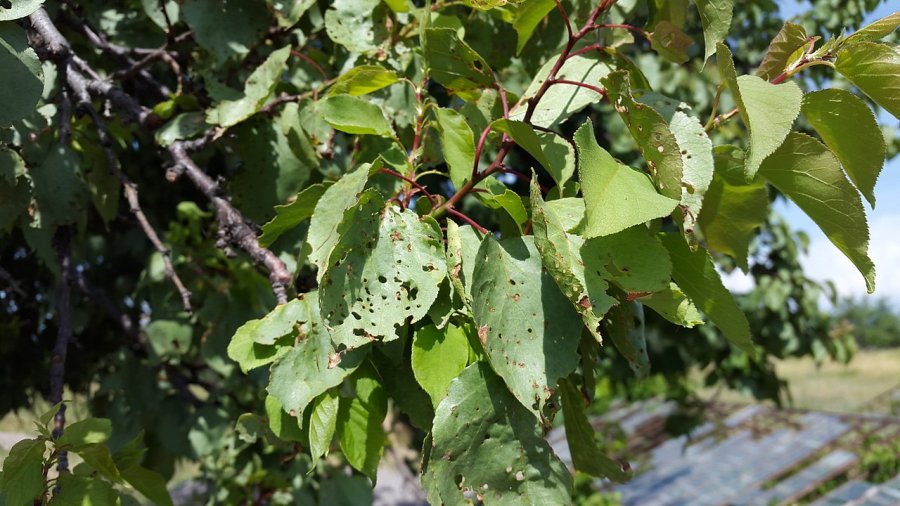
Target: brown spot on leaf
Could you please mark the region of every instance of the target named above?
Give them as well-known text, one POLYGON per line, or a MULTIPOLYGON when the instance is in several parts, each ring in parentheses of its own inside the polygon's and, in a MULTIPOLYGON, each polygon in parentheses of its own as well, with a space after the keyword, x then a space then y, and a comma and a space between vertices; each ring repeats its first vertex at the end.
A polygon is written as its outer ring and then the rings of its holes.
POLYGON ((588 297, 584 296, 579 300, 579 304, 583 309, 587 310, 591 309, 592 306, 590 301, 588 297))
POLYGON ((626 300, 630 302, 642 297, 647 296, 652 294, 652 292, 646 292, 640 291, 642 292, 631 292, 626 295, 626 300))
POLYGON ((486 346, 489 329, 489 325, 483 325, 479 327, 478 333, 479 339, 482 345, 482 346, 486 346))
POLYGON ((328 364, 327 365, 328 369, 332 369, 338 365, 341 362, 342 358, 340 354, 339 353, 335 353, 329 356, 328 364))

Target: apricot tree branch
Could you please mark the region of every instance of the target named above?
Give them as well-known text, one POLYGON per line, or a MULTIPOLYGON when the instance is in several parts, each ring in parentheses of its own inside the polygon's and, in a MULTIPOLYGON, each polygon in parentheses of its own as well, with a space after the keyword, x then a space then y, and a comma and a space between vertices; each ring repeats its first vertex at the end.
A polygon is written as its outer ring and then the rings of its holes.
MULTIPOLYGON (((293 278, 282 260, 268 249, 259 246, 255 232, 258 227, 240 213, 222 193, 218 186, 193 160, 187 153, 195 144, 184 141, 178 141, 168 146, 168 151, 178 168, 214 205, 219 226, 219 246, 234 245, 245 252, 268 272, 271 285, 279 303, 287 302, 287 290, 293 278)), ((159 120, 153 113, 111 82, 100 78, 98 73, 73 52, 68 42, 61 34, 42 7, 29 17, 32 31, 40 40, 32 46, 38 48, 45 56, 58 62, 65 61, 66 82, 72 90, 85 89, 92 95, 105 98, 129 120, 147 128, 159 120)))

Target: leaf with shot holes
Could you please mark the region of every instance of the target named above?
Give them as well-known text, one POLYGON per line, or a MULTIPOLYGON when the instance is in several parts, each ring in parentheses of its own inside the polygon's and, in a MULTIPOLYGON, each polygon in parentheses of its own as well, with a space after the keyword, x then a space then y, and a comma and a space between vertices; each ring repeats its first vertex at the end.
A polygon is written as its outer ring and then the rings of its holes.
POLYGON ((422 483, 431 504, 464 505, 469 494, 478 494, 484 505, 554 505, 571 504, 572 476, 548 444, 537 421, 522 408, 486 362, 478 362, 466 368, 459 377, 451 382, 448 395, 437 407, 430 447, 423 466, 422 483))
POLYGON ((571 304, 562 293, 553 279, 543 268, 540 255, 531 236, 506 238, 500 241, 488 236, 482 243, 477 256, 472 287, 473 315, 483 346, 491 364, 520 402, 540 418, 544 406, 552 395, 558 380, 568 375, 578 364, 577 349, 581 334, 582 324, 571 304))
POLYGON ((531 200, 534 241, 544 267, 570 302, 598 343, 602 343, 602 336, 600 332, 600 323, 607 310, 616 304, 616 300, 606 293, 608 286, 606 280, 598 276, 585 277, 585 264, 581 258, 580 248, 584 241, 577 235, 569 235, 555 213, 542 199, 535 174, 531 182, 531 200))
POLYGON ((282 405, 285 412, 290 413, 302 421, 302 413, 313 399, 340 383, 361 364, 368 352, 368 347, 338 354, 332 345, 330 333, 320 319, 319 294, 315 291, 304 294, 297 302, 299 310, 295 315, 296 321, 294 325, 298 332, 297 343, 272 366, 267 391, 282 405))
POLYGON ((469 225, 460 226, 451 220, 447 220, 447 256, 448 276, 456 292, 461 295, 467 307, 471 307, 471 288, 477 253, 482 240, 482 235, 469 225))
POLYGON ((675 135, 671 132, 667 123, 660 113, 648 105, 636 102, 631 94, 629 74, 624 71, 615 71, 601 81, 606 87, 609 100, 624 121, 637 144, 647 164, 649 171, 662 195, 675 199, 680 199, 682 194, 681 185, 683 169, 683 162, 675 135))
POLYGON ((376 190, 370 189, 363 193, 358 204, 347 210, 338 231, 340 237, 331 254, 319 288, 321 309, 324 321, 333 331, 332 339, 337 343, 353 348, 374 340, 390 341, 396 338, 397 328, 406 322, 415 323, 425 316, 438 295, 440 284, 446 274, 446 258, 443 247, 442 234, 438 225, 431 217, 420 217, 410 209, 402 211, 392 206, 386 208, 384 200, 376 190))

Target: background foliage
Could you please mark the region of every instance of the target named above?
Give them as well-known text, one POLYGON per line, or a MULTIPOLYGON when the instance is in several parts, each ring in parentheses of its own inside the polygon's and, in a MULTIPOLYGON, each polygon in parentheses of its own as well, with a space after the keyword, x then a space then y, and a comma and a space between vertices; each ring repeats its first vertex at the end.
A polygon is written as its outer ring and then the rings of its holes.
MULTIPOLYGON (((574 466, 590 474, 626 479, 621 466, 601 453, 582 418, 596 391, 632 397, 660 394, 689 401, 688 373, 701 367, 708 383, 750 389, 757 397, 783 400, 784 388, 771 360, 790 356, 847 359, 854 348, 848 327, 834 324, 817 306, 824 288, 803 276, 798 260, 806 241, 767 209, 782 193, 799 203, 873 284, 862 199, 875 201, 874 184, 885 156, 896 155, 897 138, 881 139, 870 106, 898 115, 896 48, 896 16, 847 40, 878 1, 815 1, 796 25, 782 25, 775 2, 683 1, 481 1, 418 3, 399 1, 115 1, 0 4, 0 307, 0 414, 28 405, 38 395, 59 403, 64 385, 91 398, 91 436, 64 444, 65 408, 46 414, 39 436, 15 452, 40 474, 76 452, 85 462, 57 483, 63 491, 106 477, 83 495, 129 502, 135 490, 161 504, 159 489, 141 489, 127 473, 153 473, 152 484, 172 477, 176 462, 195 462, 215 504, 366 501, 383 451, 421 474, 432 499, 458 503, 471 483, 491 483, 489 501, 525 496, 534 503, 567 503, 572 479, 542 440, 543 430, 562 419, 577 449, 574 466), (723 310, 730 296, 719 283, 712 258, 722 270, 745 269, 755 278, 757 288, 723 310), (523 341, 504 345, 503 331, 523 341), (841 204, 824 206, 809 194, 841 204), (796 177, 816 171, 816 182, 796 177)), ((4 467, 0 488, 8 504, 26 503, 49 485, 43 479, 27 482, 4 467)))

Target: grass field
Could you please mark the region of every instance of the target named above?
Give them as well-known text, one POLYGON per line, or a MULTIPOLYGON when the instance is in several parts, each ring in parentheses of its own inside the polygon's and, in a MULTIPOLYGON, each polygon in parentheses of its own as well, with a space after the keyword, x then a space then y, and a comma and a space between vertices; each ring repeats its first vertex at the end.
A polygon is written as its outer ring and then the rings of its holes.
MULTIPOLYGON (((788 381, 793 400, 792 407, 804 409, 839 412, 892 411, 899 415, 896 400, 893 406, 881 395, 900 387, 900 349, 888 349, 886 350, 860 350, 848 365, 831 362, 827 362, 818 367, 812 359, 794 359, 781 361, 776 364, 777 371, 788 381)), ((718 398, 723 401, 748 402, 753 398, 740 392, 722 391, 718 398)), ((705 397, 713 395, 713 389, 702 391, 705 397)))

